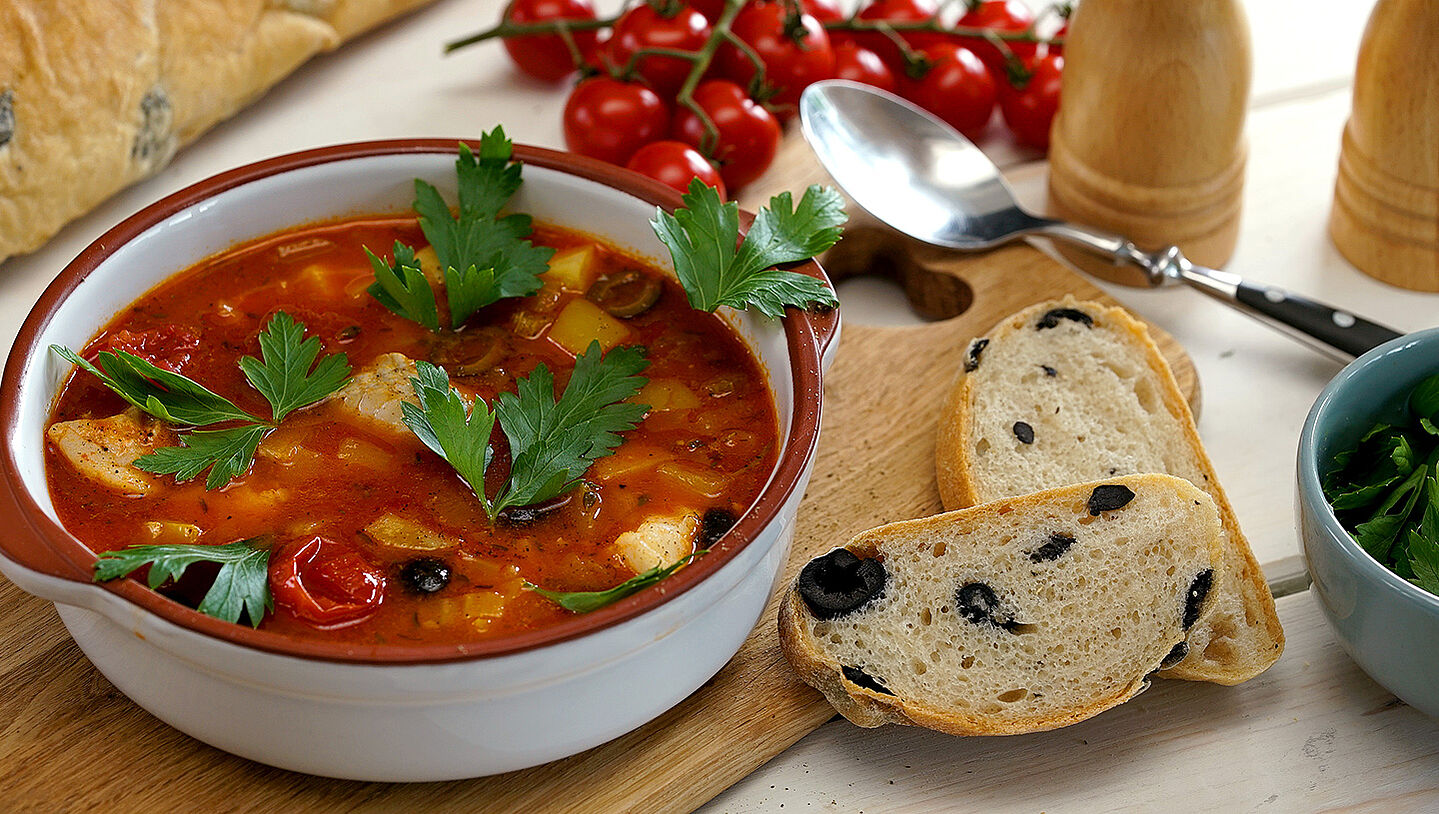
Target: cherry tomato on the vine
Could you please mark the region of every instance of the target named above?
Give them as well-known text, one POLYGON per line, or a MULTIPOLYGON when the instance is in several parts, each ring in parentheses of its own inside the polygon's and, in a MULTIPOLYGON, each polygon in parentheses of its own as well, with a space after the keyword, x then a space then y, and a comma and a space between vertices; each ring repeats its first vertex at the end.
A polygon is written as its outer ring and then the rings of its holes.
POLYGON ((984 64, 968 49, 949 42, 925 49, 923 53, 928 68, 919 76, 905 75, 899 78, 899 94, 940 117, 969 138, 974 139, 986 126, 992 114, 996 98, 995 84, 984 64))
MULTIPOLYGON (((504 38, 503 43, 512 60, 521 71, 543 81, 557 81, 573 73, 576 69, 572 53, 560 35, 533 35, 504 38)), ((504 20, 515 23, 538 23, 559 20, 596 20, 596 14, 589 0, 511 0, 505 11, 504 20)), ((570 35, 582 58, 590 58, 597 46, 597 32, 593 30, 571 31, 570 35)))
POLYGON ((717 169, 700 152, 683 142, 666 140, 653 142, 639 149, 627 164, 627 168, 659 181, 681 192, 687 192, 692 179, 697 178, 704 183, 717 189, 721 201, 727 197, 724 183, 717 169))
MULTIPOLYGON (((780 125, 772 114, 750 98, 740 86, 727 80, 708 80, 697 86, 692 99, 711 119, 718 133, 712 156, 720 163, 720 174, 732 193, 758 177, 770 166, 777 151, 781 135, 780 125)), ((703 151, 706 131, 700 118, 687 108, 681 107, 676 110, 671 132, 676 139, 703 151)))
POLYGON ((686 4, 695 10, 701 13, 711 25, 718 21, 723 11, 726 4, 726 0, 686 0, 686 4))
POLYGON ((1058 56, 1063 54, 1063 44, 1062 40, 1068 35, 1069 27, 1067 22, 1050 35, 1050 39, 1046 46, 1046 54, 1058 56), (1060 42, 1055 42, 1055 40, 1060 40, 1060 42))
POLYGON ((655 92, 640 84, 623 82, 604 76, 598 76, 580 82, 569 95, 563 114, 563 127, 567 148, 574 152, 622 165, 643 145, 663 138, 669 126, 669 109, 655 92))
POLYGON ((364 559, 353 546, 318 536, 306 540, 287 544, 272 554, 269 569, 269 583, 276 605, 301 620, 317 627, 330 628, 356 623, 373 614, 383 602, 386 581, 383 573, 364 559))
POLYGON ((1047 151, 1050 143, 1050 130, 1060 102, 1060 89, 1064 60, 1062 55, 1049 54, 1034 61, 1030 78, 1023 88, 1015 88, 1008 81, 1000 86, 999 103, 1006 125, 1020 143, 1047 151))
POLYGON ((841 6, 839 0, 802 0, 801 4, 805 11, 812 16, 822 24, 841 21, 848 17, 841 6))
MULTIPOLYGON (((703 14, 687 6, 677 6, 673 15, 665 16, 646 3, 640 3, 624 13, 614 25, 610 39, 603 46, 610 64, 619 69, 625 69, 641 49, 668 49, 689 52, 699 51, 710 37, 711 29, 703 14)), ((694 62, 678 57, 649 55, 639 57, 635 64, 636 72, 654 90, 666 98, 673 98, 693 66, 694 62)))
POLYGON ((852 42, 842 42, 835 47, 835 77, 869 85, 892 92, 896 89, 896 80, 894 75, 881 58, 873 52, 852 42))
MULTIPOLYGON (((733 21, 730 32, 750 46, 763 62, 766 81, 778 90, 773 99, 776 104, 791 105, 797 103, 801 92, 813 82, 834 77, 835 55, 826 31, 814 17, 808 14, 791 15, 791 6, 774 0, 759 0, 745 6, 733 21)), ((737 47, 730 45, 720 49, 721 74, 746 87, 756 72, 754 65, 737 47)))
MULTIPOLYGON (((867 22, 920 23, 933 19, 938 12, 937 0, 875 0, 860 11, 858 18, 867 22)), ((850 33, 846 38, 876 53, 897 73, 903 68, 902 54, 892 40, 880 31, 864 31, 850 33)), ((922 31, 897 32, 910 48, 921 50, 946 41, 946 35, 940 32, 922 31)))
MULTIPOLYGON (((957 24, 963 27, 985 28, 1004 33, 1021 33, 1027 31, 1034 22, 1033 13, 1019 0, 984 0, 960 18, 957 24)), ((1003 82, 1007 76, 1005 57, 996 45, 984 38, 976 37, 960 37, 959 44, 970 49, 989 67, 997 82, 1003 82)), ((1026 61, 1033 57, 1038 43, 1008 40, 1004 43, 1014 55, 1022 61, 1026 61)))

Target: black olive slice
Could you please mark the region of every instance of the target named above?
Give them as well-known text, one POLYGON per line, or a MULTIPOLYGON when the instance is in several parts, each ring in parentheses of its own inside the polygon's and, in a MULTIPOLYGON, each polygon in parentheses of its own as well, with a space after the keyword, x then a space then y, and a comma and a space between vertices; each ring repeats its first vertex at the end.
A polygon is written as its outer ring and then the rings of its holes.
POLYGON ((631 318, 645 312, 657 302, 662 292, 662 284, 659 279, 634 269, 627 269, 616 273, 601 275, 586 293, 586 297, 616 317, 631 318))
POLYGON ((1089 328, 1093 328, 1093 318, 1085 312, 1071 308, 1060 308, 1051 310, 1044 314, 1036 324, 1036 331, 1056 327, 1061 319, 1078 322, 1089 328))
POLYGON ((1061 532, 1052 532, 1045 543, 1028 553, 1028 557, 1034 562, 1042 562, 1054 560, 1063 555, 1075 542, 1075 538, 1071 535, 1061 532))
POLYGON ((1212 569, 1206 569, 1198 574, 1191 583, 1187 592, 1182 622, 1182 627, 1186 630, 1190 629, 1197 620, 1212 585, 1214 573, 1212 569))
POLYGON ((445 368, 446 372, 453 376, 472 376, 481 374, 493 369, 508 355, 509 347, 506 332, 493 326, 487 326, 478 330, 462 332, 458 334, 447 334, 430 352, 431 361, 445 368))
POLYGON ((1176 665, 1184 659, 1189 654, 1189 646, 1187 642, 1181 641, 1173 647, 1169 653, 1164 657, 1159 666, 1160 670, 1168 669, 1176 665))
POLYGON ((1048 365, 1040 365, 1046 377, 1056 377, 1058 372, 1056 368, 1048 365))
POLYGON ((569 492, 539 503, 526 506, 509 506, 499 512, 498 518, 503 524, 513 527, 530 525, 548 516, 569 503, 573 493, 569 492))
POLYGON ((882 595, 886 579, 886 573, 882 563, 876 559, 860 559, 847 549, 840 548, 812 560, 802 569, 798 582, 798 591, 813 615, 820 620, 836 618, 855 611, 882 595))
POLYGON ((990 341, 988 338, 981 338, 973 341, 969 346, 964 365, 965 372, 972 372, 978 368, 981 354, 990 341))
POLYGON ((451 570, 448 564, 439 559, 431 557, 420 557, 406 563, 401 570, 401 582, 412 592, 420 594, 431 594, 439 591, 446 587, 451 578, 451 570))
POLYGON ((852 684, 882 694, 894 696, 893 692, 886 687, 882 680, 869 674, 859 667, 845 665, 841 670, 843 677, 852 684))
POLYGON ((13 90, 7 89, 0 93, 0 147, 4 147, 13 137, 15 128, 15 120, 13 108, 13 90))
POLYGON ((1022 443, 1028 445, 1033 444, 1035 436, 1034 431, 1031 425, 1025 422, 1020 421, 1014 423, 1012 430, 1017 439, 1022 443))
POLYGON ((1129 503, 1135 497, 1135 493, 1126 486, 1119 484, 1106 484, 1095 487, 1086 505, 1090 516, 1097 516, 1103 512, 1121 508, 1129 503))
POLYGON ((717 507, 713 507, 706 510, 702 517, 698 538, 699 547, 706 548, 714 544, 735 525, 737 519, 733 513, 726 509, 717 507))
POLYGON ((1025 626, 1017 622, 1003 610, 997 593, 989 585, 978 582, 970 582, 960 587, 956 592, 955 599, 957 613, 966 620, 976 624, 988 624, 1012 632, 1017 632, 1025 626))

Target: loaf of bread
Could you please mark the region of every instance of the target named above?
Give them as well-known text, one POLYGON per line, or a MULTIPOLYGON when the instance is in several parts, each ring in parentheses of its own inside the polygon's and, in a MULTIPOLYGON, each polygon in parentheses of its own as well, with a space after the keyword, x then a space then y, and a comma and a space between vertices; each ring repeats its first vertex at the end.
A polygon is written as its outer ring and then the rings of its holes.
POLYGON ((176 150, 244 106, 311 57, 371 27, 430 0, 10 0, 0 5, 0 258, 37 249, 67 222, 91 209, 113 193, 167 165, 176 150))
POLYGON ((1191 635, 1189 657, 1161 673, 1163 677, 1237 684, 1263 672, 1281 655, 1284 639, 1271 594, 1198 437, 1193 419, 1166 362, 1143 326, 1120 308, 1069 299, 1036 305, 1003 321, 986 337, 972 341, 940 418, 937 457, 937 484, 947 510, 1067 484, 1139 472, 1160 472, 1185 478, 1207 492, 1218 506, 1224 529, 1224 558, 1216 573, 1216 610, 1191 635))
POLYGON ((1222 554, 1220 520, 1212 499, 1186 481, 1165 475, 1133 475, 1084 485, 1073 485, 865 531, 844 546, 809 562, 783 598, 780 613, 780 641, 790 664, 846 717, 860 725, 913 724, 961 735, 1013 734, 1051 729, 1080 721, 1125 701, 1147 687, 1151 674, 1186 655, 1188 637, 1214 604, 1210 584, 1222 554))

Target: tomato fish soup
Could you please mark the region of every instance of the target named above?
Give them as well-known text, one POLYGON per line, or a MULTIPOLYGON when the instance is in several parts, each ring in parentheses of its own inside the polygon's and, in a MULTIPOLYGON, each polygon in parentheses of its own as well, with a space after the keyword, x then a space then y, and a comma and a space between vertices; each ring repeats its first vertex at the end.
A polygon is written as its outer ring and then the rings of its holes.
MULTIPOLYGON (((75 371, 57 398, 45 439, 50 494, 62 525, 94 550, 141 558, 98 578, 129 574, 204 612, 288 634, 364 644, 464 642, 542 628, 663 578, 720 537, 757 497, 774 467, 780 433, 765 373, 731 328, 715 315, 691 308, 682 289, 658 268, 586 236, 540 225, 527 239, 553 251, 537 292, 485 304, 453 330, 402 317, 375 292, 377 272, 365 249, 385 255, 396 242, 418 248, 414 263, 432 281, 444 278, 416 218, 378 217, 308 226, 248 243, 211 257, 158 286, 113 319, 77 356, 92 362, 132 358, 130 386, 161 395, 169 421, 121 396, 91 369, 75 371), (585 461, 530 489, 516 481, 565 455, 585 461), (191 390, 169 374, 178 374, 217 397, 191 390), (569 435, 545 432, 568 421, 569 435), (187 420, 180 408, 209 413, 187 420)), ((437 296, 440 323, 453 306, 437 296)))

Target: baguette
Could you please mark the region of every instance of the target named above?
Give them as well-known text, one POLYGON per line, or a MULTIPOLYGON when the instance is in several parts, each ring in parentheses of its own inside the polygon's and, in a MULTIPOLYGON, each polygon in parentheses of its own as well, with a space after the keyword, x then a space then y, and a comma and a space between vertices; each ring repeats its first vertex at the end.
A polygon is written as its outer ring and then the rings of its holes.
POLYGON ((1222 555, 1220 519, 1212 499, 1185 481, 1165 475, 1134 475, 1091 484, 1074 485, 866 531, 843 547, 811 561, 781 599, 780 638, 784 654, 803 680, 820 690, 840 713, 862 727, 893 723, 923 726, 958 735, 996 735, 1041 731, 1075 723, 1117 705, 1146 688, 1153 672, 1187 652, 1187 637, 1213 605, 1212 576, 1222 555))
POLYGON ((66 224, 126 186, 166 167, 176 150, 250 102, 311 57, 398 14, 433 0, 105 0, 14 0, 0 4, 0 260, 38 248, 66 224))
POLYGON ((954 509, 1060 485, 1137 472, 1160 472, 1183 477, 1208 492, 1218 506, 1224 529, 1224 558, 1216 574, 1216 611, 1192 633, 1189 657, 1162 672, 1161 676, 1234 685, 1260 674, 1279 658, 1285 641, 1270 592, 1201 443, 1190 411, 1166 362, 1143 325, 1120 308, 1069 299, 1032 306, 1001 322, 988 337, 974 340, 940 418, 936 461, 938 486, 945 508, 954 509))

